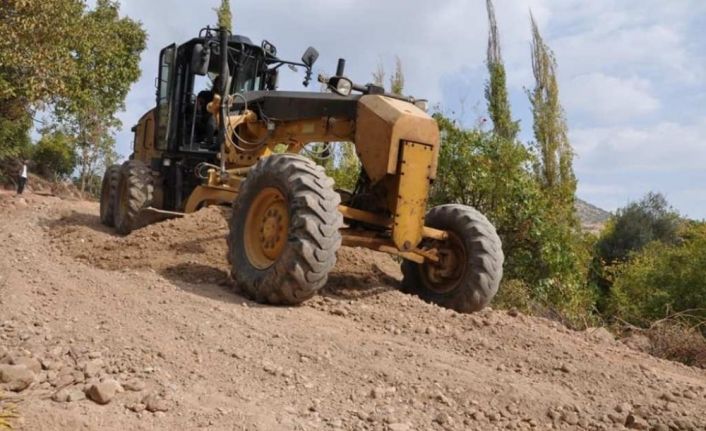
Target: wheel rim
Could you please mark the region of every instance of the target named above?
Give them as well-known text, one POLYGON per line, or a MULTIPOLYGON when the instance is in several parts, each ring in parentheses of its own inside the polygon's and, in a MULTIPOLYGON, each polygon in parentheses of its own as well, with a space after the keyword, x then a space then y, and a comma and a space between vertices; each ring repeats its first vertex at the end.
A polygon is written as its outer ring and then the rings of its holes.
POLYGON ((432 245, 438 250, 439 262, 426 262, 420 266, 421 279, 425 287, 434 293, 443 294, 453 291, 464 277, 466 269, 467 255, 463 242, 453 233, 449 231, 449 239, 443 242, 439 241, 432 245))
POLYGON ((270 187, 262 190, 256 197, 247 213, 245 225, 244 239, 246 255, 251 264, 258 269, 265 269, 271 266, 283 252, 286 244, 289 225, 289 213, 285 197, 278 189, 270 187))

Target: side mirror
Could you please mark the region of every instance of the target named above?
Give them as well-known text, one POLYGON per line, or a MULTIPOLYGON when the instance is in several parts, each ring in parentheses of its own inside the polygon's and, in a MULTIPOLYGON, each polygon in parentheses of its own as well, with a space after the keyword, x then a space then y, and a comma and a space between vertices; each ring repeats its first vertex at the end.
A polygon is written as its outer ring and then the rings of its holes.
POLYGON ((319 55, 318 51, 314 48, 310 46, 305 52, 302 57, 301 59, 303 64, 304 64, 310 69, 316 61, 317 60, 319 55))
POLYGON ((195 44, 192 52, 191 67, 192 73, 202 76, 206 75, 208 72, 210 60, 210 56, 211 52, 210 48, 201 44, 195 44))

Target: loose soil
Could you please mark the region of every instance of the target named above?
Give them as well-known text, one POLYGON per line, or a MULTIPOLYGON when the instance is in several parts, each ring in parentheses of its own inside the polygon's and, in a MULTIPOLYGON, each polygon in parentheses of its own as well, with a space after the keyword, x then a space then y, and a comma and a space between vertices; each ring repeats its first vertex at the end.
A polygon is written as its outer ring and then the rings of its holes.
POLYGON ((228 209, 209 208, 183 218, 154 224, 123 238, 99 224, 97 203, 36 195, 20 197, 0 191, 0 382, 0 412, 14 402, 19 418, 10 419, 17 430, 151 430, 155 429, 272 430, 439 430, 561 429, 610 430, 619 429, 706 430, 706 371, 648 356, 616 340, 602 328, 577 333, 549 320, 489 309, 473 315, 461 315, 398 292, 399 264, 389 256, 360 249, 341 248, 337 266, 320 295, 298 307, 272 307, 251 302, 232 284, 225 255, 228 209))

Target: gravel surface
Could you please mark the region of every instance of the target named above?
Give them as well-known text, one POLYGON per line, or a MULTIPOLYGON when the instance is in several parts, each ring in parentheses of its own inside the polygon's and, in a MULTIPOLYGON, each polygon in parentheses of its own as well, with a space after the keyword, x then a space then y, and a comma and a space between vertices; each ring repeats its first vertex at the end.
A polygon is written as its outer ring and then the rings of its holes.
POLYGON ((0 404, 15 403, 21 418, 13 420, 16 429, 39 430, 211 429, 216 430, 565 430, 706 430, 706 371, 650 357, 625 345, 600 328, 577 333, 549 320, 528 317, 520 313, 489 310, 467 316, 429 304, 396 291, 400 275, 398 263, 388 256, 360 249, 342 248, 329 282, 320 295, 298 307, 274 307, 257 304, 240 295, 231 280, 225 256, 228 210, 209 208, 183 218, 153 225, 121 238, 99 224, 97 203, 34 195, 19 197, 0 191, 0 390, 4 399, 0 404))

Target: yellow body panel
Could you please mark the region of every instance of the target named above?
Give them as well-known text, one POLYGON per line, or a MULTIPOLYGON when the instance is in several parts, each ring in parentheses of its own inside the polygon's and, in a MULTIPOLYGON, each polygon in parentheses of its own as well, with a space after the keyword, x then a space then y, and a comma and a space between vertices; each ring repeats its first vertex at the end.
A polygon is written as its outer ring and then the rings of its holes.
POLYGON ((419 244, 423 236, 424 220, 431 178, 432 163, 435 155, 434 148, 429 145, 405 141, 401 145, 401 153, 398 171, 398 187, 392 234, 393 241, 399 250, 406 251, 412 250, 419 244))
POLYGON ((374 183, 380 181, 387 175, 395 175, 397 171, 400 146, 402 140, 427 144, 432 147, 433 158, 430 178, 435 178, 439 142, 440 142, 438 126, 435 120, 425 112, 408 102, 378 95, 365 95, 359 99, 357 112, 355 141, 357 153, 369 177, 374 183))
POLYGON ((152 109, 142 116, 135 127, 134 158, 140 160, 147 161, 151 159, 160 157, 160 153, 155 146, 155 109, 152 109))

